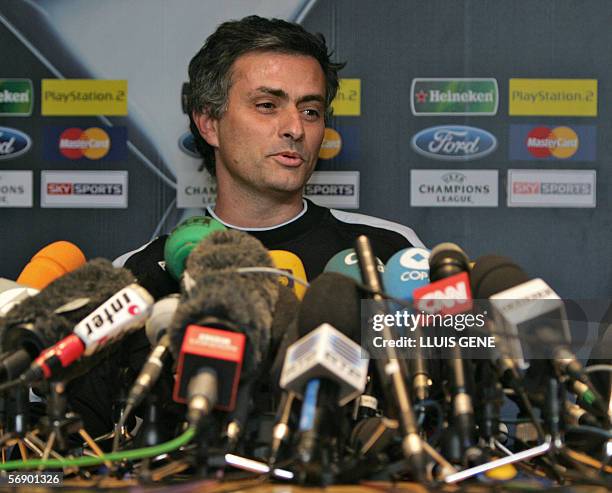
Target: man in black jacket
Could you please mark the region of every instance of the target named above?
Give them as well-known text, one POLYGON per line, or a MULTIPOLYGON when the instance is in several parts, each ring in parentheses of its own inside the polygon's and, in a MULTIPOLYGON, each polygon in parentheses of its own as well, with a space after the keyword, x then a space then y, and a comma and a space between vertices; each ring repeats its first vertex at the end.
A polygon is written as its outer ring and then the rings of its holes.
MULTIPOLYGON (((216 205, 205 212, 230 228, 244 230, 258 238, 266 248, 292 251, 302 260, 309 280, 321 273, 327 261, 339 251, 353 247, 356 237, 365 233, 370 239, 374 252, 383 262, 400 249, 423 244, 410 228, 373 217, 323 208, 303 198, 304 187, 315 167, 324 135, 325 123, 338 88, 338 70, 344 65, 332 62, 323 38, 309 33, 299 25, 279 20, 250 16, 241 20, 222 23, 190 62, 188 101, 190 127, 207 170, 218 180, 216 205)), ((107 431, 112 421, 104 403, 116 393, 117 374, 100 371, 99 380, 91 375, 72 384, 73 404, 95 436, 107 431)), ((129 268, 140 282, 156 299, 179 290, 179 284, 165 271, 163 254, 166 236, 162 236, 137 250, 116 258, 115 265, 129 268)), ((123 351, 134 373, 139 370, 150 348, 141 330, 125 341, 123 351)))
MULTIPOLYGON (((233 229, 244 230, 258 238, 269 249, 290 250, 303 261, 309 280, 321 273, 327 261, 340 250, 353 247, 356 236, 364 233, 370 238, 375 254, 384 262, 394 253, 403 248, 423 245, 416 234, 408 227, 369 216, 322 208, 303 198, 304 187, 316 164, 332 102, 338 89, 338 70, 344 65, 332 62, 323 37, 311 34, 302 27, 282 20, 250 16, 241 20, 222 23, 190 62, 187 103, 191 130, 205 166, 217 180, 217 200, 214 208, 208 208, 206 213, 233 229)), ((137 251, 127 253, 116 260, 116 265, 124 265, 146 281, 143 285, 156 297, 178 290, 178 284, 163 270, 163 250, 166 239, 164 235, 137 251)))

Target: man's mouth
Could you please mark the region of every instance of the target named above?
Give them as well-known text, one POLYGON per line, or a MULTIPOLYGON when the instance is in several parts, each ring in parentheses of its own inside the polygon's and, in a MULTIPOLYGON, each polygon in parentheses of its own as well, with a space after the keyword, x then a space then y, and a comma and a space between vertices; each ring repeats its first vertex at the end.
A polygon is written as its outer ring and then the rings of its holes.
POLYGON ((302 156, 296 152, 289 151, 277 153, 272 156, 280 163, 286 166, 299 166, 304 160, 302 156))

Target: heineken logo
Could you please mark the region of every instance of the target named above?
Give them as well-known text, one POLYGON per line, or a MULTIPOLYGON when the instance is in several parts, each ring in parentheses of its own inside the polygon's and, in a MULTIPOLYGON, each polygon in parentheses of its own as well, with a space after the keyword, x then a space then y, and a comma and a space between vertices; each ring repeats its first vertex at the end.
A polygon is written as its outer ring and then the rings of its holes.
POLYGON ((442 78, 418 78, 412 80, 411 93, 411 101, 412 113, 417 116, 426 115, 496 115, 499 102, 497 80, 492 78, 460 78, 456 79, 442 78))
POLYGON ((27 116, 31 115, 33 106, 33 88, 32 81, 28 79, 0 79, 0 115, 5 116, 27 116))

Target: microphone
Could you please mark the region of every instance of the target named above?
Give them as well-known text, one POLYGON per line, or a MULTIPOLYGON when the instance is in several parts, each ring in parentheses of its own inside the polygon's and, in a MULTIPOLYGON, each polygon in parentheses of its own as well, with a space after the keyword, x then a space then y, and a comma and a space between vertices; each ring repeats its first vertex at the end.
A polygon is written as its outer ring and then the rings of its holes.
MULTIPOLYGON (((515 358, 519 360, 522 368, 530 368, 525 361, 525 351, 521 342, 535 341, 526 347, 529 355, 552 360, 555 369, 559 374, 569 378, 572 390, 577 394, 579 404, 588 410, 607 420, 607 405, 595 387, 570 347, 570 333, 564 303, 548 284, 539 278, 528 280, 490 296, 490 300, 496 325, 502 330, 510 341, 510 350, 515 358)), ((499 274, 495 273, 495 280, 499 274)))
POLYGON ((401 249, 390 258, 384 268, 382 275, 386 293, 396 298, 408 301, 413 301, 413 291, 419 287, 426 286, 429 282, 429 266, 430 250, 423 248, 413 248, 401 249))
POLYGON ((77 269, 57 279, 35 296, 24 299, 0 320, 0 340, 3 351, 11 351, 18 361, 12 363, 4 359, 0 371, 0 378, 17 378, 42 351, 70 333, 76 324, 109 297, 122 288, 135 281, 133 275, 125 269, 115 269, 107 259, 94 259, 77 269))
MULTIPOLYGON (((441 243, 432 250, 429 258, 431 283, 414 291, 415 306, 423 312, 437 314, 452 315, 472 310, 472 300, 469 277, 470 266, 468 257, 460 247, 452 243, 441 243)), ((453 422, 459 437, 462 452, 471 448, 473 444, 473 437, 475 430, 473 403, 467 387, 467 378, 460 346, 450 347, 451 352, 450 367, 451 373, 453 397, 452 401, 453 411, 453 422)))
POLYGON ((197 244, 214 231, 224 231, 228 229, 221 223, 215 219, 205 216, 195 216, 185 220, 172 231, 166 240, 164 247, 164 257, 166 269, 175 280, 180 280, 184 270, 186 259, 197 244))
MULTIPOLYGON (((471 274, 471 286, 475 299, 486 300, 496 294, 528 281, 528 276, 521 268, 506 257, 495 255, 487 255, 477 258, 471 274)), ((487 326, 495 338, 497 350, 493 352, 493 359, 498 369, 500 376, 505 376, 516 382, 520 381, 521 377, 519 372, 520 368, 513 355, 522 354, 522 350, 514 351, 506 344, 510 339, 513 344, 519 342, 508 338, 503 331, 503 327, 499 327, 494 321, 489 319, 487 326)))
MULTIPOLYGON (((126 409, 134 409, 140 404, 145 396, 153 387, 158 380, 163 367, 167 363, 170 358, 170 338, 168 330, 179 303, 179 294, 172 294, 156 302, 153 306, 149 317, 146 322, 145 327, 147 337, 154 348, 150 353, 131 389, 126 400, 126 409)), ((129 414, 126 410, 125 414, 129 414)))
POLYGON ((204 322, 206 326, 191 324, 187 326, 178 358, 177 377, 173 397, 176 402, 188 403, 188 419, 191 425, 196 425, 214 408, 227 411, 234 409, 246 344, 245 335, 235 331, 216 328, 213 325, 223 325, 225 329, 229 328, 227 322, 221 323, 210 318, 204 322))
POLYGON ((299 333, 302 337, 288 348, 280 380, 280 387, 304 398, 300 423, 301 434, 298 447, 298 455, 304 465, 313 461, 314 453, 321 441, 329 442, 335 433, 329 426, 334 420, 337 406, 343 406, 363 393, 367 379, 369 356, 355 340, 360 332, 360 319, 359 292, 354 280, 336 273, 323 273, 312 282, 302 302, 299 315, 299 333), (326 424, 329 428, 321 432, 320 428, 326 424))
MULTIPOLYGON (((275 355, 268 372, 271 376, 269 381, 274 389, 278 384, 288 347, 299 338, 298 327, 298 315, 300 304, 293 291, 286 286, 280 284, 279 295, 271 329, 271 354, 275 355)), ((281 395, 274 422, 268 463, 271 467, 275 464, 282 445, 290 435, 289 423, 292 407, 295 400, 295 393, 282 390, 281 395)))
MULTIPOLYGON (((429 281, 429 263, 430 251, 424 248, 407 248, 399 251, 388 260, 383 275, 383 282, 386 291, 390 296, 407 301, 413 301, 413 294, 414 290, 427 285, 429 281)), ((409 360, 410 370, 415 398, 419 401, 423 401, 429 398, 429 389, 432 384, 428 369, 427 361, 423 354, 425 348, 415 347, 416 356, 409 360)), ((420 340, 422 332, 419 325, 415 330, 416 340, 420 340)))
MULTIPOLYGON (((297 278, 303 281, 307 281, 304 265, 298 256, 291 252, 283 250, 270 250, 269 254, 276 268, 287 272, 297 278)), ((279 279, 281 284, 293 290, 294 293, 298 300, 302 300, 306 291, 306 286, 294 281, 293 278, 280 276, 279 279)))
POLYGON ((85 263, 85 257, 79 248, 67 241, 58 241, 48 245, 35 254, 20 274, 16 282, 0 277, 0 317, 4 316, 14 306, 25 298, 36 294, 57 278, 79 267, 85 263))
POLYGON ((75 245, 67 241, 56 241, 46 246, 36 253, 22 271, 17 279, 18 284, 41 290, 54 280, 72 271, 85 264, 86 260, 82 251, 75 245))
MULTIPOLYGON (((471 285, 475 298, 482 300, 489 299, 495 294, 528 281, 528 276, 519 266, 515 264, 507 257, 495 255, 487 255, 477 258, 471 274, 471 285)), ((511 348, 507 344, 509 338, 500 329, 494 320, 487 318, 486 323, 487 330, 495 337, 496 345, 491 354, 492 361, 503 384, 507 385, 514 390, 520 410, 529 416, 540 439, 544 441, 544 433, 539 421, 535 414, 532 404, 525 390, 521 370, 511 348)), ((510 339, 514 342, 521 343, 510 339)))
POLYGON ((67 367, 82 356, 90 356, 100 351, 125 335, 141 327, 147 318, 153 303, 153 298, 145 289, 135 283, 127 286, 116 293, 76 325, 73 332, 49 348, 45 349, 34 361, 28 370, 19 377, 22 383, 30 384, 43 378, 48 379, 55 375, 58 371, 67 367))
MULTIPOLYGON (((387 403, 394 401, 397 406, 399 426, 403 436, 402 449, 413 473, 418 480, 424 476, 425 462, 423 447, 411 403, 409 391, 406 385, 406 374, 402 360, 398 359, 395 347, 385 345, 383 353, 384 357, 375 359, 380 383, 387 403), (390 385, 386 384, 390 379, 390 385)), ((381 293, 383 289, 379 270, 369 240, 366 236, 362 235, 356 239, 356 250, 359 262, 359 266, 363 282, 373 293, 381 293)), ((381 294, 374 294, 373 299, 378 306, 374 309, 379 313, 384 314, 388 311, 381 294)), ((382 332, 383 338, 389 340, 395 339, 393 328, 386 323, 383 323, 382 332)))
POLYGON ((17 304, 28 297, 36 295, 40 290, 21 285, 11 280, 3 278, 0 278, 0 317, 3 317, 17 304))
POLYGON ((271 340, 271 327, 280 287, 274 276, 255 272, 241 273, 236 270, 245 267, 272 267, 270 256, 259 240, 241 231, 224 231, 213 233, 196 246, 187 259, 183 280, 187 295, 180 303, 173 319, 170 331, 171 351, 178 363, 178 369, 173 398, 179 402, 187 402, 189 407, 189 419, 197 424, 213 407, 227 411, 233 409, 236 399, 238 380, 246 382, 257 377, 268 354, 271 340), (195 376, 194 385, 189 384, 195 376))
MULTIPOLYGON (((341 251, 334 255, 327 263, 324 269, 324 272, 335 272, 351 278, 360 283, 362 282, 362 277, 357 254, 354 248, 350 248, 341 251)), ((384 273, 385 267, 382 261, 376 257, 375 259, 377 271, 382 275, 384 273)))

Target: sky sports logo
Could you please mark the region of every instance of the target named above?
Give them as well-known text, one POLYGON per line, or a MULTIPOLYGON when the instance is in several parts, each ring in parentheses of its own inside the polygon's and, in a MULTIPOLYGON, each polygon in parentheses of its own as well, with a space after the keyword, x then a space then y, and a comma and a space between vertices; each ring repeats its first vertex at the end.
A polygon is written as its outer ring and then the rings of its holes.
POLYGON ((510 126, 509 143, 509 159, 514 160, 539 160, 592 161, 596 160, 596 142, 597 134, 595 125, 580 125, 564 126, 533 124, 514 124, 510 126))
POLYGON ((497 113, 499 101, 497 80, 492 78, 417 78, 412 80, 411 91, 411 103, 412 113, 417 116, 459 115, 493 115, 497 113))
POLYGON ((41 173, 41 207, 46 208, 126 208, 128 204, 128 171, 66 171, 44 170, 41 173))
POLYGON ((306 195, 313 196, 355 196, 355 186, 351 184, 307 184, 305 190, 306 195))
POLYGON ((305 196, 311 199, 318 205, 330 208, 350 209, 359 207, 359 171, 314 171, 305 187, 305 196))
POLYGON ((53 126, 44 129, 43 152, 45 159, 52 160, 91 161, 102 160, 113 161, 124 160, 127 156, 127 126, 103 126, 86 128, 53 126))
POLYGON ((122 184, 114 183, 47 183, 47 195, 78 195, 101 196, 106 196, 110 195, 115 196, 119 196, 123 194, 123 188, 122 184))
POLYGON ((544 195, 590 195, 592 192, 592 185, 588 183, 567 183, 545 182, 529 182, 524 181, 520 182, 515 182, 512 184, 513 194, 531 195, 535 195, 539 194, 544 195))
POLYGON ((509 169, 508 174, 508 207, 552 207, 575 208, 596 207, 596 170, 551 170, 509 169))

